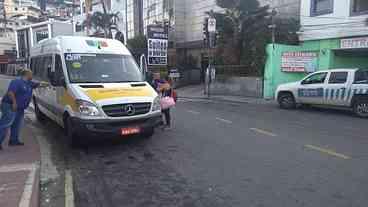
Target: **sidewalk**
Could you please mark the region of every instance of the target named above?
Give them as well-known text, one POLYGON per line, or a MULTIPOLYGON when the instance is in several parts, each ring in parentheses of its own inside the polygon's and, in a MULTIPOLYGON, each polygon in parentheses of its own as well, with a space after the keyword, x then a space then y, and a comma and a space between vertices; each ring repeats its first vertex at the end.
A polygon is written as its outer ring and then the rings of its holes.
POLYGON ((25 146, 7 147, 8 139, 5 140, 3 144, 3 150, 0 151, 0 207, 39 207, 39 172, 40 150, 36 138, 32 135, 33 133, 30 128, 28 128, 26 124, 21 133, 21 139, 25 142, 25 146))
POLYGON ((277 103, 273 100, 268 100, 260 98, 248 97, 235 96, 219 95, 211 95, 209 99, 208 96, 204 94, 204 86, 202 85, 193 85, 184 87, 176 89, 178 93, 179 98, 190 99, 199 99, 208 100, 219 101, 228 102, 239 103, 250 104, 248 103, 257 104, 275 104, 277 103))

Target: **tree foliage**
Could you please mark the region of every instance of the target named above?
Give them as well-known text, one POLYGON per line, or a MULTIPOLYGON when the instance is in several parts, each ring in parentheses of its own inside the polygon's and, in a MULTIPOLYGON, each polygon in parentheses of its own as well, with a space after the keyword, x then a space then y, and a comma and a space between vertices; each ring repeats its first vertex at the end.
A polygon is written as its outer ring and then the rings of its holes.
POLYGON ((118 13, 106 13, 97 11, 93 13, 84 23, 85 26, 88 27, 93 28, 95 31, 95 35, 101 34, 101 33, 107 38, 112 38, 112 34, 111 30, 115 25, 116 27, 116 22, 118 19, 118 13))
POLYGON ((275 22, 278 27, 275 35, 278 42, 287 43, 295 43, 297 40, 296 32, 298 28, 298 24, 297 21, 291 20, 283 20, 279 19, 272 22, 268 6, 260 7, 257 0, 217 0, 217 4, 226 11, 223 13, 215 13, 219 35, 217 55, 220 59, 218 62, 231 65, 245 65, 253 70, 257 70, 259 75, 263 74, 264 63, 266 55, 265 50, 266 44, 271 43, 272 33, 268 26, 275 22))
POLYGON ((133 38, 128 40, 127 42, 128 48, 133 50, 136 49, 143 49, 147 48, 147 40, 146 36, 142 35, 138 35, 140 36, 137 36, 133 38))

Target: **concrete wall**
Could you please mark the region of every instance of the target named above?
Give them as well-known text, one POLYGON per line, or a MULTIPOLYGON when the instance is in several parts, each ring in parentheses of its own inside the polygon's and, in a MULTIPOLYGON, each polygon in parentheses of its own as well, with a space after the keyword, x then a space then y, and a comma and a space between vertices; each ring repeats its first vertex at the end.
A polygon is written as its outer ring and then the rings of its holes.
POLYGON ((187 85, 200 84, 200 70, 196 69, 192 69, 194 70, 179 70, 180 74, 180 78, 179 79, 176 83, 175 86, 178 87, 186 86, 187 85))
POLYGON ((216 95, 242 96, 247 97, 262 97, 262 87, 263 83, 262 78, 258 77, 236 77, 222 76, 218 75, 215 80, 211 85, 211 94, 216 95))

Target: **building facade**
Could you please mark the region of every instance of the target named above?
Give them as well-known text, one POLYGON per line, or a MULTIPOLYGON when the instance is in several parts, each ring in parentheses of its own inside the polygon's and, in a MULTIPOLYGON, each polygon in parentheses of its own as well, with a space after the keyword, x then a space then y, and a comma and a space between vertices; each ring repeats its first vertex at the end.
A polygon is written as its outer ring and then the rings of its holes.
POLYGON ((127 17, 127 33, 128 39, 130 39, 135 37, 139 35, 143 35, 144 34, 143 29, 143 0, 127 0, 127 11, 126 9, 127 14, 126 19, 127 17))
POLYGON ((270 45, 267 49, 268 57, 265 69, 264 94, 266 98, 273 97, 275 90, 278 84, 299 80, 304 77, 307 73, 320 70, 338 68, 368 68, 368 28, 367 24, 368 12, 368 1, 358 0, 301 0, 301 12, 300 16, 301 28, 299 34, 299 38, 301 42, 299 46, 279 45, 270 45), (291 63, 284 60, 287 60, 294 64, 298 64, 299 67, 297 71, 290 70, 286 71, 282 67, 291 63), (305 63, 305 65, 296 62, 296 57, 300 57, 305 63))

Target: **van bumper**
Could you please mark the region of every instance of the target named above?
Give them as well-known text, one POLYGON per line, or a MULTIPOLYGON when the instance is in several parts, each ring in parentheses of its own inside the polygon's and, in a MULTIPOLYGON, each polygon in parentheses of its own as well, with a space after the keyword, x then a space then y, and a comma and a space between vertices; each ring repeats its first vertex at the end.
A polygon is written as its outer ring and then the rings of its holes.
POLYGON ((86 137, 94 137, 98 138, 107 137, 114 137, 121 136, 121 132, 122 128, 135 127, 139 127, 141 134, 149 131, 158 126, 162 123, 162 118, 161 114, 157 114, 146 118, 137 119, 133 120, 118 120, 102 119, 88 120, 77 118, 76 117, 72 118, 73 130, 75 134, 82 138, 86 137))

